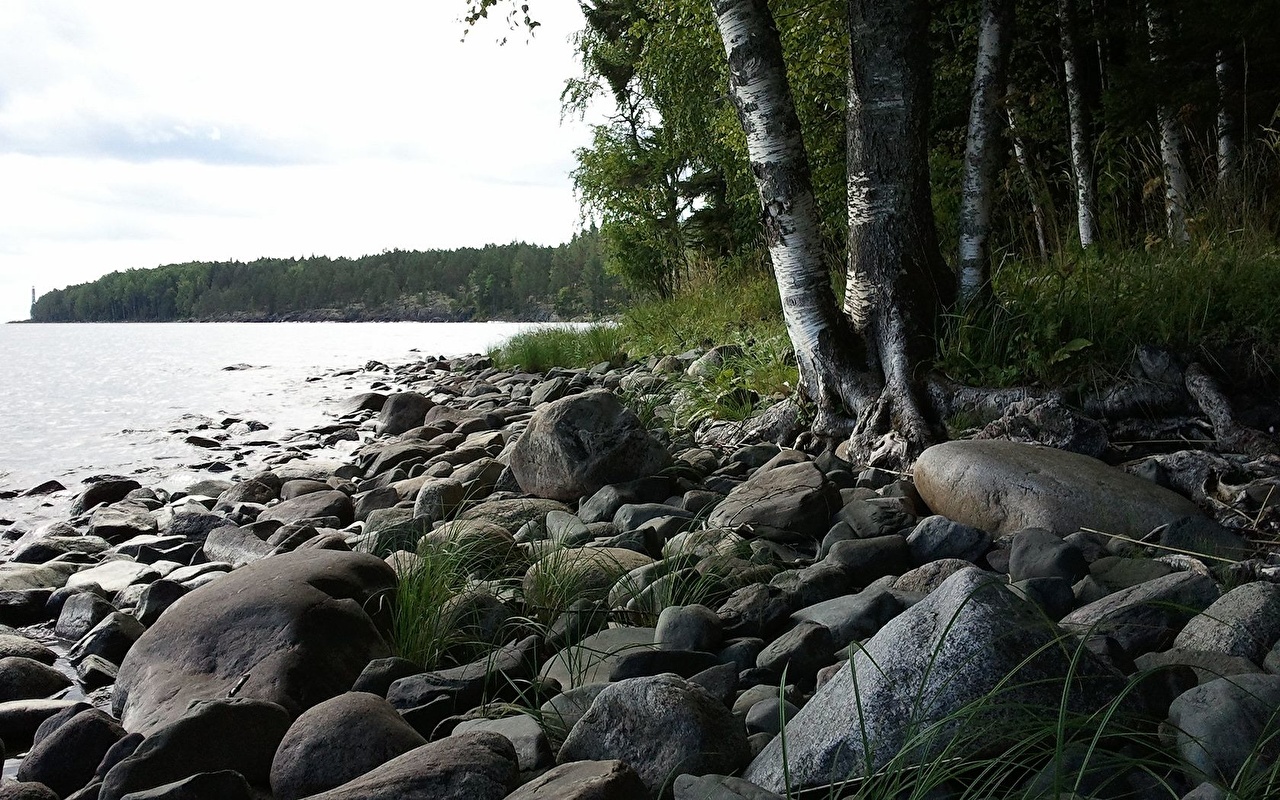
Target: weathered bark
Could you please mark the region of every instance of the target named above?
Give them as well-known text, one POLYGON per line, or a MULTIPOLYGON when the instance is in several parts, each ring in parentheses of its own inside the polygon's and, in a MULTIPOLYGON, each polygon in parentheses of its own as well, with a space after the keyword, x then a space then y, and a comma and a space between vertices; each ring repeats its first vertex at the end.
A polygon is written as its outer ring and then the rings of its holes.
POLYGON ((1012 35, 1014 5, 1012 0, 983 0, 978 54, 973 83, 966 146, 960 215, 959 270, 958 296, 961 303, 968 303, 983 295, 990 296, 990 257, 988 245, 995 176, 1001 152, 999 130, 999 106, 1006 89, 1006 71, 1012 35))
POLYGON ((954 302, 955 280, 940 254, 930 195, 928 141, 931 64, 928 49, 928 3, 924 0, 850 0, 851 63, 847 125, 847 161, 849 196, 849 260, 845 307, 856 327, 867 336, 870 359, 883 373, 885 389, 876 411, 861 420, 856 436, 868 441, 888 420, 903 439, 895 444, 906 456, 938 437, 937 420, 922 396, 916 373, 917 366, 931 355, 940 313, 954 302))
POLYGON ((1185 372, 1186 388, 1210 423, 1219 447, 1228 452, 1236 452, 1256 457, 1280 452, 1280 444, 1275 437, 1261 431, 1241 425, 1236 418, 1229 400, 1218 386, 1216 382, 1200 364, 1192 363, 1185 372))
POLYGON ((868 370, 865 346, 839 309, 822 256, 809 165, 788 84, 779 37, 766 0, 713 0, 712 4, 728 58, 731 94, 746 136, 749 157, 761 199, 765 234, 783 307, 785 323, 798 359, 801 391, 816 405, 819 416, 817 427, 834 427, 841 415, 863 416, 880 393, 880 380, 868 370))
MULTIPOLYGON (((1179 245, 1189 243, 1189 235, 1187 227, 1187 202, 1189 181, 1182 155, 1184 137, 1181 124, 1176 115, 1175 110, 1167 100, 1157 107, 1157 116, 1165 193, 1166 231, 1168 240, 1179 245)), ((1148 1, 1146 9, 1150 48, 1150 61, 1158 69, 1162 68, 1167 60, 1166 50, 1170 40, 1170 24, 1167 11, 1148 1)))
POLYGON ((1018 128, 1015 112, 1012 107, 1007 107, 1008 129, 1019 170, 1027 187, 1029 202, 1031 207, 1039 255, 1042 260, 1048 260, 1045 214, 1037 190, 1038 184, 1034 177, 1022 138, 1018 128))
POLYGON ((1216 55, 1215 75, 1218 94, 1218 110, 1216 123, 1217 145, 1217 178, 1220 191, 1226 197, 1232 197, 1238 191, 1240 175, 1240 141, 1242 133, 1241 104, 1241 70, 1239 52, 1235 47, 1219 49, 1216 55))
POLYGON ((1077 226, 1081 247, 1087 249, 1095 243, 1097 231, 1096 199, 1089 116, 1082 92, 1080 71, 1081 63, 1078 41, 1075 0, 1059 0, 1058 11, 1066 93, 1068 106, 1071 160, 1077 204, 1077 226))

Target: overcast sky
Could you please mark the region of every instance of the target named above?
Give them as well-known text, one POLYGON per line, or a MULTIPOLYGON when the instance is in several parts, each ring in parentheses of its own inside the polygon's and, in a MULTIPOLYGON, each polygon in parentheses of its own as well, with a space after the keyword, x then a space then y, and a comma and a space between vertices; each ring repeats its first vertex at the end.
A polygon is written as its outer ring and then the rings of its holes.
POLYGON ((117 270, 193 260, 253 259, 260 256, 361 255, 388 249, 448 248, 520 240, 551 245, 568 239, 581 225, 569 178, 573 149, 588 142, 586 124, 560 118, 559 95, 565 80, 577 73, 568 37, 582 25, 577 2, 539 3, 540 28, 532 39, 495 19, 480 25, 462 43, 464 0, 364 0, 360 2, 232 0, 200 4, 170 0, 3 0, 0 4, 0 321, 27 318, 32 285, 41 293, 117 270))

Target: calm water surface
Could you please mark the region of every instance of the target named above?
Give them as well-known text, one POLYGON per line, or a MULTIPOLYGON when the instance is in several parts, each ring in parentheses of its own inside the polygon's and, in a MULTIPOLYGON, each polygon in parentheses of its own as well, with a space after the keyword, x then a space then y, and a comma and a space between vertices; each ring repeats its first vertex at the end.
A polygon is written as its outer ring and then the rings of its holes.
MULTIPOLYGON (((393 365, 428 355, 454 356, 484 351, 514 333, 534 326, 521 323, 329 323, 215 324, 167 324, 0 325, 0 491, 24 489, 54 478, 75 492, 83 478, 99 473, 138 474, 143 486, 210 476, 189 471, 190 465, 210 460, 210 453, 187 444, 172 430, 194 427, 193 415, 217 421, 227 417, 258 420, 270 426, 261 436, 278 440, 292 430, 322 423, 333 403, 366 388, 378 375, 366 372, 349 378, 333 377, 334 372, 377 360, 393 365), (253 368, 226 372, 224 366, 248 364, 253 368)), ((15 519, 32 512, 39 500, 0 500, 0 518, 15 519)))

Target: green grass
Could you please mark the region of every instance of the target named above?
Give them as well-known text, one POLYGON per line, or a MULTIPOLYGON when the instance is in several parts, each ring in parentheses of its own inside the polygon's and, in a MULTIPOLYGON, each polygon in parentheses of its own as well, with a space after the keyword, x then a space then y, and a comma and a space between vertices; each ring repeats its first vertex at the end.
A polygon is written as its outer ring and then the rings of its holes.
POLYGON ((1049 264, 1020 261, 1006 262, 994 276, 995 307, 961 311, 949 317, 939 345, 939 366, 956 380, 976 385, 1006 386, 1031 383, 1068 385, 1122 372, 1136 346, 1150 344, 1204 357, 1230 349, 1247 355, 1244 367, 1254 373, 1248 377, 1275 377, 1271 366, 1280 354, 1280 243, 1264 235, 1243 232, 1205 237, 1186 249, 1156 246, 1151 249, 1064 254, 1049 264))
POLYGON ((583 327, 569 326, 552 326, 517 334, 489 352, 489 357, 501 368, 518 368, 532 372, 543 372, 556 367, 589 367, 599 363, 617 361, 619 352, 624 352, 623 336, 617 325, 600 324, 583 327))

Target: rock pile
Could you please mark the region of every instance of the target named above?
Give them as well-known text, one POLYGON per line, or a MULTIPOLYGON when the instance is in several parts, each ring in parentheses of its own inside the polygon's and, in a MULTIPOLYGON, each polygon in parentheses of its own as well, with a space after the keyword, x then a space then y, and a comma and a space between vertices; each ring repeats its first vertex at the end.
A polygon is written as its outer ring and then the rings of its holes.
MULTIPOLYGON (((1082 455, 1006 441, 954 441, 926 451, 910 480, 760 441, 701 446, 655 438, 610 390, 661 381, 663 372, 605 366, 540 375, 503 372, 479 358, 422 361, 399 370, 402 392, 354 397, 325 435, 362 440, 351 464, 281 460, 269 470, 168 495, 127 480, 103 480, 85 488, 69 521, 3 532, 8 554, 0 570, 0 735, 8 754, 26 753, 0 797, 125 798, 597 798, 778 798, 790 791, 894 774, 925 775, 933 764, 978 759, 1053 733, 1058 720, 1109 715, 1176 754, 1161 775, 1120 767, 1131 745, 1112 735, 1074 762, 1071 786, 1113 786, 1141 797, 1206 796, 1273 768, 1280 696, 1280 572, 1240 533, 1205 515, 1189 497, 1082 455)), ((1068 760, 1047 758, 1007 790, 1050 797, 1068 760)), ((1255 501, 1280 473, 1275 468, 1240 490, 1255 501)), ((938 785, 929 797, 960 796, 955 781, 938 785)))

